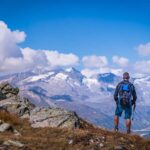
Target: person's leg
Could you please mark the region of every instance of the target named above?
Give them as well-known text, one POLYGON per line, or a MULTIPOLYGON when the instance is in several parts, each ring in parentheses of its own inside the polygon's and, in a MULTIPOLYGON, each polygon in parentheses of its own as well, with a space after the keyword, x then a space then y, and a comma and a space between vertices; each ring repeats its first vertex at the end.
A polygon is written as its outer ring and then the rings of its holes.
POLYGON ((118 131, 119 117, 115 115, 114 120, 115 131, 118 131))
POLYGON ((122 114, 123 109, 122 108, 119 104, 117 104, 116 111, 115 111, 114 124, 114 130, 117 131, 118 131, 119 119, 119 118, 122 114))
POLYGON ((127 108, 126 107, 125 112, 126 125, 127 133, 130 134, 131 132, 131 120, 132 110, 132 106, 127 108))
POLYGON ((127 133, 130 134, 131 132, 131 119, 126 119, 126 125, 127 133))

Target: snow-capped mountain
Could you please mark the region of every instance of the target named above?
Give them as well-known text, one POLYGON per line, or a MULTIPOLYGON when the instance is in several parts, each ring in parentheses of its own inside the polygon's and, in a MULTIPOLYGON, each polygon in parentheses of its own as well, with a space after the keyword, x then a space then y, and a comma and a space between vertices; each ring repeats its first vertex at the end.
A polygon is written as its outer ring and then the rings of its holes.
MULTIPOLYGON (((62 69, 58 69, 51 70, 43 69, 37 69, 15 74, 7 75, 0 77, 0 82, 7 81, 14 85, 19 87, 21 89, 20 94, 24 95, 31 99, 31 101, 37 105, 44 106, 48 106, 55 107, 59 106, 67 109, 76 111, 80 116, 90 121, 95 124, 105 127, 109 128, 113 128, 113 119, 115 108, 115 103, 113 99, 113 94, 116 86, 123 78, 112 73, 99 74, 92 77, 88 78, 82 75, 79 71, 74 68, 62 69)), ((135 86, 138 94, 137 107, 135 114, 135 119, 133 124, 133 128, 139 130, 146 128, 150 126, 150 119, 149 115, 150 109, 150 101, 149 99, 150 95, 149 91, 150 85, 150 76, 147 77, 131 79, 135 86)), ((124 119, 120 123, 122 128, 124 128, 124 119)))

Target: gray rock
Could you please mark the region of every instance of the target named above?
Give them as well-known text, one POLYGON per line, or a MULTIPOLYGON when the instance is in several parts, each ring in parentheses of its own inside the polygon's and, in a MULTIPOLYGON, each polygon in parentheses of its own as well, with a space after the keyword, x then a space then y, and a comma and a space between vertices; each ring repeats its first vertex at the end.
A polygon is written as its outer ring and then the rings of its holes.
POLYGON ((19 93, 19 89, 17 88, 12 87, 8 82, 4 82, 0 84, 0 89, 1 93, 2 93, 7 97, 5 98, 10 98, 11 97, 18 94, 19 93))
POLYGON ((94 143, 94 140, 92 139, 89 140, 90 143, 94 143))
POLYGON ((0 125, 4 123, 4 121, 2 120, 0 120, 0 125))
POLYGON ((5 110, 11 113, 15 114, 20 117, 26 114, 30 114, 30 111, 35 107, 31 102, 30 104, 29 100, 18 95, 16 96, 14 96, 10 98, 8 98, 4 100, 0 101, 0 107, 3 108, 5 107, 5 110))
POLYGON ((32 113, 37 113, 42 109, 40 107, 36 107, 36 108, 32 110, 32 113))
POLYGON ((20 132, 17 131, 17 130, 13 128, 11 124, 7 123, 6 123, 2 120, 0 120, 0 132, 11 131, 13 132, 15 136, 21 136, 20 132))
POLYGON ((0 150, 8 150, 8 147, 4 145, 0 145, 0 150))
POLYGON ((69 146, 71 144, 73 144, 73 140, 72 139, 68 141, 69 146))
POLYGON ((101 148, 105 146, 103 145, 105 144, 101 143, 99 145, 101 148))
POLYGON ((126 150, 126 148, 125 147, 121 145, 117 145, 117 147, 116 145, 114 149, 117 150, 126 150))
POLYGON ((37 112, 37 107, 36 110, 31 111, 30 118, 30 120, 31 126, 35 128, 40 127, 52 127, 69 128, 75 128, 79 127, 80 123, 79 125, 79 120, 76 114, 73 112, 66 111, 58 108, 44 108, 38 109, 38 111, 37 112))
POLYGON ((2 144, 5 145, 9 146, 12 145, 20 148, 24 147, 24 143, 23 145, 22 143, 18 141, 17 141, 10 140, 6 141, 2 144))
POLYGON ((4 94, 0 91, 0 100, 2 100, 6 99, 6 95, 4 94))
POLYGON ((4 132, 9 130, 13 131, 13 130, 12 126, 8 123, 2 123, 0 126, 0 132, 4 132))
POLYGON ((0 84, 0 108, 1 110, 4 109, 9 112, 12 113, 13 113, 20 117, 23 116, 29 117, 30 112, 35 106, 30 102, 29 101, 27 98, 22 97, 18 95, 19 91, 19 89, 12 86, 7 82, 4 82, 0 84))
POLYGON ((80 122, 78 117, 76 114, 76 113, 70 111, 66 111, 62 109, 58 108, 43 108, 35 107, 28 99, 18 95, 19 89, 13 87, 7 82, 0 84, 0 92, 4 94, 6 97, 7 98, 0 101, 0 108, 5 108, 6 111, 17 115, 18 116, 22 118, 29 118, 31 125, 31 126, 35 128, 40 127, 51 127, 70 128, 76 128, 80 127, 80 122))
POLYGON ((15 129, 14 131, 13 131, 15 136, 21 136, 21 133, 15 129))

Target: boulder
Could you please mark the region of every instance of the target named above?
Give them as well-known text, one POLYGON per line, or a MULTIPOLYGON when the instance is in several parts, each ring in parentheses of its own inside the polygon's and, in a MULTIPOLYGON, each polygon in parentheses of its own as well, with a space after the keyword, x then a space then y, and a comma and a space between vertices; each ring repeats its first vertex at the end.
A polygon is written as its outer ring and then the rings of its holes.
POLYGON ((20 117, 27 116, 29 117, 30 113, 30 112, 35 106, 31 103, 30 103, 28 99, 20 96, 18 95, 16 96, 14 96, 10 98, 8 98, 2 101, 0 101, 0 104, 1 110, 2 108, 11 113, 15 114, 20 117))
POLYGON ((3 94, 0 90, 0 100, 3 100, 7 98, 5 94, 3 94))
POLYGON ((20 148, 24 147, 24 143, 23 145, 21 142, 13 140, 8 140, 4 142, 3 145, 12 146, 10 145, 15 146, 20 148))
POLYGON ((9 123, 7 123, 2 120, 0 120, 0 132, 4 132, 9 131, 13 132, 15 136, 21 136, 20 132, 19 132, 9 123))
POLYGON ((59 108, 35 108, 32 112, 31 110, 30 118, 30 122, 32 127, 36 128, 39 127, 52 127, 69 128, 78 128, 80 126, 79 119, 75 112, 67 111, 64 110, 59 108))
POLYGON ((0 109, 2 109, 6 111, 14 114, 22 118, 28 118, 31 124, 31 126, 35 128, 40 127, 51 127, 70 128, 76 128, 80 127, 80 122, 78 117, 75 112, 68 111, 58 108, 43 108, 35 107, 28 99, 23 97, 18 94, 19 93, 19 89, 12 86, 7 82, 0 84, 0 95, 4 96, 3 97, 3 100, 0 100, 0 109))
POLYGON ((13 130, 12 126, 8 123, 3 123, 1 124, 0 125, 0 132, 11 131, 9 130, 13 131, 13 130))
POLYGON ((113 148, 116 150, 127 150, 124 146, 120 145, 118 145, 113 148))
POLYGON ((31 102, 30 103, 28 99, 23 97, 18 94, 19 93, 19 89, 14 87, 7 82, 5 82, 0 84, 0 107, 1 111, 3 109, 11 113, 13 113, 20 117, 29 117, 30 111, 35 107, 31 102))
MULTIPOLYGON (((0 90, 3 96, 5 96, 4 100, 6 98, 14 97, 12 96, 18 95, 19 91, 19 89, 17 88, 12 87, 8 82, 4 82, 0 84, 0 90)), ((1 94, 0 93, 0 95, 1 95, 1 94)))

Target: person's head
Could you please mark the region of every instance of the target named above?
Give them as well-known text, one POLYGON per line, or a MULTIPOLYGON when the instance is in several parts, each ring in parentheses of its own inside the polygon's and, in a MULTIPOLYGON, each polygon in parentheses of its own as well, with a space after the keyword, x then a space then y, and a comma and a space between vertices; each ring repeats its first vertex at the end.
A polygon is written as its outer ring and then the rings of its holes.
POLYGON ((124 72, 123 75, 123 80, 129 80, 130 78, 130 76, 128 72, 124 72))

